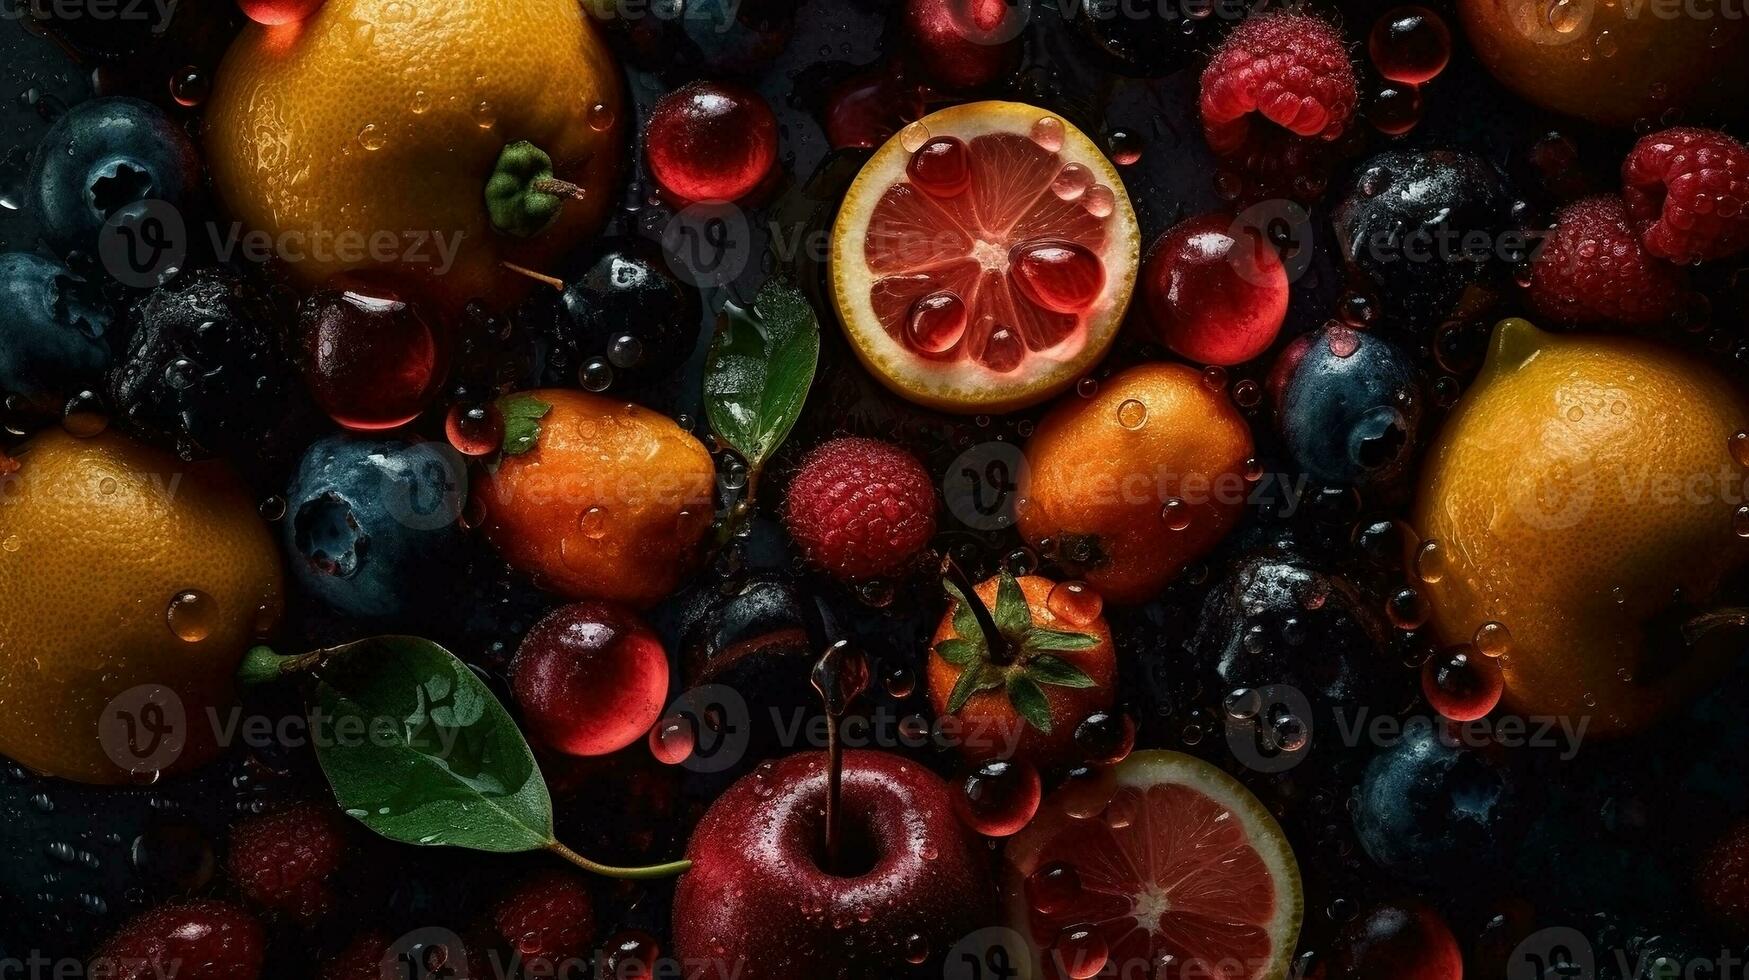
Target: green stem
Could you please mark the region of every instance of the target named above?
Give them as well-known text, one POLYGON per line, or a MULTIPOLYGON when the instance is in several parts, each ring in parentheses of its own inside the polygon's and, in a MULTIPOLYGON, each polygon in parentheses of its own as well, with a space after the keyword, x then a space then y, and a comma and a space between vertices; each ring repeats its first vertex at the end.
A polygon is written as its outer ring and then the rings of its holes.
POLYGON ((576 853, 555 839, 547 845, 546 849, 582 869, 603 876, 624 880, 653 880, 676 876, 688 870, 692 865, 691 860, 680 860, 657 865, 632 868, 600 864, 576 853))
POLYGON ((336 648, 321 649, 294 656, 283 656, 265 645, 258 645, 249 650, 238 669, 238 679, 243 686, 254 686, 277 681, 285 677, 312 672, 323 664, 336 648))

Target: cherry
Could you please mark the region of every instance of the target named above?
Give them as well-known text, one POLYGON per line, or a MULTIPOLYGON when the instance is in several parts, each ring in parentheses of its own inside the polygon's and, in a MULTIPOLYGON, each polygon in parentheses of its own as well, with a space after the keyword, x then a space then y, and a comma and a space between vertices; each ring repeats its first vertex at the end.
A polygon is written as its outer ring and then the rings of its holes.
POLYGON ((653 108, 646 130, 646 158, 652 176, 663 191, 687 202, 735 201, 754 191, 771 171, 777 156, 778 126, 770 108, 756 92, 738 84, 718 82, 693 82, 662 97, 653 108))
POLYGON ((320 9, 325 0, 238 0, 239 7, 249 19, 266 26, 274 26, 303 21, 320 9))
POLYGON ((1034 240, 1020 243, 1011 250, 1012 278, 1026 298, 1042 308, 1059 313, 1082 313, 1096 302, 1104 288, 1105 274, 1103 263, 1092 251, 1077 243, 1057 240, 1034 240))
POLYGON ((644 737, 662 714, 669 681, 668 658, 660 638, 639 616, 605 602, 587 601, 559 607, 540 620, 525 636, 510 666, 511 686, 531 731, 550 747, 577 756, 598 756, 614 752, 644 737))
POLYGON ((430 403, 443 383, 447 366, 441 338, 424 312, 394 291, 349 280, 340 280, 308 299, 302 307, 300 322, 304 351, 304 376, 314 400, 337 423, 349 429, 369 431, 395 428, 414 420, 430 403))
POLYGON ((976 88, 989 84, 1010 70, 1019 55, 1025 10, 1004 0, 906 0, 903 18, 906 32, 916 49, 919 59, 932 77, 950 87, 961 89, 976 88))
POLYGON ((1136 733, 1135 724, 1127 715, 1102 711, 1090 715, 1077 726, 1074 733, 1076 745, 1086 756, 1086 761, 1104 765, 1111 765, 1123 761, 1134 748, 1136 733))
POLYGON ((1450 61, 1451 39, 1449 28, 1439 14, 1420 6, 1402 6, 1389 11, 1375 23, 1369 38, 1369 53, 1383 78, 1409 85, 1420 85, 1439 75, 1450 61))
POLYGON ((907 173, 912 183, 933 197, 948 198, 964 193, 971 184, 971 156, 969 148, 965 142, 955 137, 937 137, 928 141, 913 154, 907 164, 907 173))
POLYGON ((1242 227, 1228 215, 1211 214, 1187 219, 1164 234, 1151 249, 1143 269, 1143 289, 1154 330, 1162 343, 1185 358, 1213 365, 1235 365, 1254 358, 1271 347, 1286 317, 1290 285, 1287 272, 1273 246, 1254 228, 1242 227))
POLYGON ((445 425, 446 436, 452 447, 465 456, 478 457, 489 455, 499 449, 504 433, 502 415, 493 403, 467 405, 458 403, 451 406, 446 414, 445 425))
POLYGON ((955 797, 955 808, 963 823, 980 834, 990 837, 1006 837, 1018 832, 1030 823, 1038 808, 1042 793, 1040 775, 1034 767, 1023 761, 994 760, 981 764, 962 779, 955 797))
POLYGON ((897 70, 877 69, 854 76, 836 87, 826 105, 824 124, 828 139, 833 148, 877 148, 897 132, 924 115, 925 106, 922 87, 907 81, 897 70))
POLYGON ((1504 684, 1502 671, 1495 659, 1480 655, 1473 647, 1461 646, 1440 653, 1423 664, 1422 689, 1431 706, 1443 716, 1454 721, 1465 722, 1482 718, 1494 709, 1502 696, 1504 684))

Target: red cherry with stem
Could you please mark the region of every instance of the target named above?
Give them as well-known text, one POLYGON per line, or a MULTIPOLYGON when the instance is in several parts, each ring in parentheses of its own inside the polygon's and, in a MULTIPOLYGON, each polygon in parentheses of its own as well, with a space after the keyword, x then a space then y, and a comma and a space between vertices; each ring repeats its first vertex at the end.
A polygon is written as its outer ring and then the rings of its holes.
POLYGON ((769 106, 755 91, 735 83, 693 82, 661 97, 653 109, 645 131, 645 153, 651 176, 663 191, 687 202, 732 202, 753 192, 764 180, 777 160, 778 126, 769 106))
POLYGON ((1227 366, 1250 360, 1271 347, 1286 317, 1290 285, 1285 265, 1261 231, 1224 214, 1210 214, 1188 219, 1166 232, 1152 247, 1143 268, 1143 290, 1153 327, 1160 341, 1173 351, 1195 362, 1227 366))
POLYGON ((577 756, 598 756, 614 752, 644 737, 662 714, 669 684, 668 658, 660 638, 640 617, 622 608, 604 602, 586 601, 558 607, 537 623, 524 638, 510 666, 511 687, 531 732, 549 747, 577 756))
POLYGON ((369 431, 397 428, 417 418, 435 397, 445 378, 447 359, 444 341, 424 311, 394 290, 343 278, 305 301, 300 318, 304 357, 303 372, 314 400, 336 423, 353 430, 369 431))

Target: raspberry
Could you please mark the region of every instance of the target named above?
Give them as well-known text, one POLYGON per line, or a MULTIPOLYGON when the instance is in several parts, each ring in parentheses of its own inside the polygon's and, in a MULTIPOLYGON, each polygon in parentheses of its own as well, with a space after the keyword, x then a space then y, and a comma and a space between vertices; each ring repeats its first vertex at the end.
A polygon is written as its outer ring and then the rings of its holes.
POLYGON ((497 931, 530 976, 564 976, 587 955, 596 930, 593 904, 580 876, 566 871, 543 871, 527 878, 504 895, 494 909, 492 918, 497 931))
POLYGON ((312 923, 330 910, 334 897, 330 881, 339 869, 345 848, 345 829, 338 814, 332 808, 311 803, 298 803, 278 812, 246 818, 231 830, 227 867, 239 890, 253 903, 304 924, 312 923))
POLYGON ((1533 256, 1528 296, 1531 307, 1542 317, 1563 325, 1582 325, 1609 322, 1638 326, 1656 324, 1669 318, 1679 310, 1687 287, 1684 271, 1647 255, 1627 223, 1622 200, 1610 194, 1575 201, 1560 212, 1550 237, 1533 256))
POLYGON ((1216 51, 1201 78, 1200 106, 1205 136, 1210 147, 1219 155, 1236 155, 1251 142, 1253 113, 1298 136, 1333 141, 1343 135, 1359 101, 1356 76, 1342 37, 1332 26, 1313 16, 1283 13, 1252 17, 1235 29, 1216 51))
POLYGON ((809 455, 790 484, 784 518, 789 532, 807 559, 843 581, 894 573, 925 546, 935 532, 935 495, 931 476, 913 456, 896 446, 866 438, 841 438, 821 446, 809 455))
POLYGON ((1622 165, 1623 197, 1629 222, 1641 235, 1646 252, 1676 263, 1690 263, 1728 257, 1749 248, 1749 147, 1725 134, 1705 129, 1678 127, 1642 137, 1622 165))
POLYGON ((1697 885, 1701 906, 1709 917, 1728 930, 1733 937, 1749 937, 1749 820, 1741 820, 1729 829, 1712 847, 1700 866, 1697 885))
POLYGON ((179 980, 255 980, 260 976, 264 957, 265 933, 259 922, 243 910, 225 902, 204 900, 162 906, 132 918, 93 955, 87 975, 93 980, 147 980, 174 975, 179 980))

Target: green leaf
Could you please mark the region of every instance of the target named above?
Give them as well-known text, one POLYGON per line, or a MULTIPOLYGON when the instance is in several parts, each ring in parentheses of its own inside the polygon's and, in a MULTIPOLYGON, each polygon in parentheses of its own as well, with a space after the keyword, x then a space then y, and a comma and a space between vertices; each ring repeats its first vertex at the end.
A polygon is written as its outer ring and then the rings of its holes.
POLYGON ((819 323, 813 309, 795 286, 775 279, 763 285, 750 311, 731 302, 724 304, 706 362, 704 393, 706 414, 716 436, 743 456, 749 469, 757 472, 787 437, 801 411, 814 378, 820 347, 819 323))
POLYGON ((553 815, 549 793, 530 749, 510 715, 475 674, 441 646, 417 637, 385 636, 362 641, 331 651, 317 674, 314 708, 320 711, 316 754, 341 806, 352 816, 386 838, 417 845, 452 845, 493 852, 519 852, 554 846, 553 815))
POLYGON ((1089 649, 1098 646, 1101 641, 1097 635, 1047 629, 1042 627, 1034 627, 1026 632, 1023 641, 1024 648, 1029 652, 1050 651, 1077 651, 1089 649))
POLYGON ((1097 683, 1091 677, 1074 665, 1060 658, 1047 654, 1034 657, 1026 663, 1024 670, 1027 677, 1040 684, 1074 688, 1091 688, 1097 683))
POLYGON ((993 689, 1001 686, 1002 682, 1000 673, 985 665, 980 664, 964 669, 950 694, 947 707, 949 713, 959 712, 973 695, 983 690, 993 689))
POLYGON ((1052 728, 1048 700, 1039 685, 1025 674, 1017 673, 1010 676, 1007 681, 1007 694, 1016 711, 1024 720, 1042 733, 1049 734, 1052 728))
POLYGON ((939 642, 935 648, 936 653, 949 663, 963 668, 967 668, 984 663, 983 650, 970 640, 950 638, 939 642))
POLYGON ((982 627, 965 593, 951 580, 943 579, 944 589, 953 597, 955 603, 952 615, 954 630, 961 637, 972 643, 981 651, 987 653, 989 647, 988 638, 984 637, 982 627))
POLYGON ((1004 570, 999 576, 997 596, 993 616, 997 628, 1009 637, 1019 638, 1032 626, 1032 618, 1024 594, 1013 575, 1004 570))
POLYGON ((499 408, 504 424, 503 452, 508 455, 520 455, 534 448, 540 434, 540 420, 550 412, 552 406, 528 394, 513 394, 500 401, 499 408))

